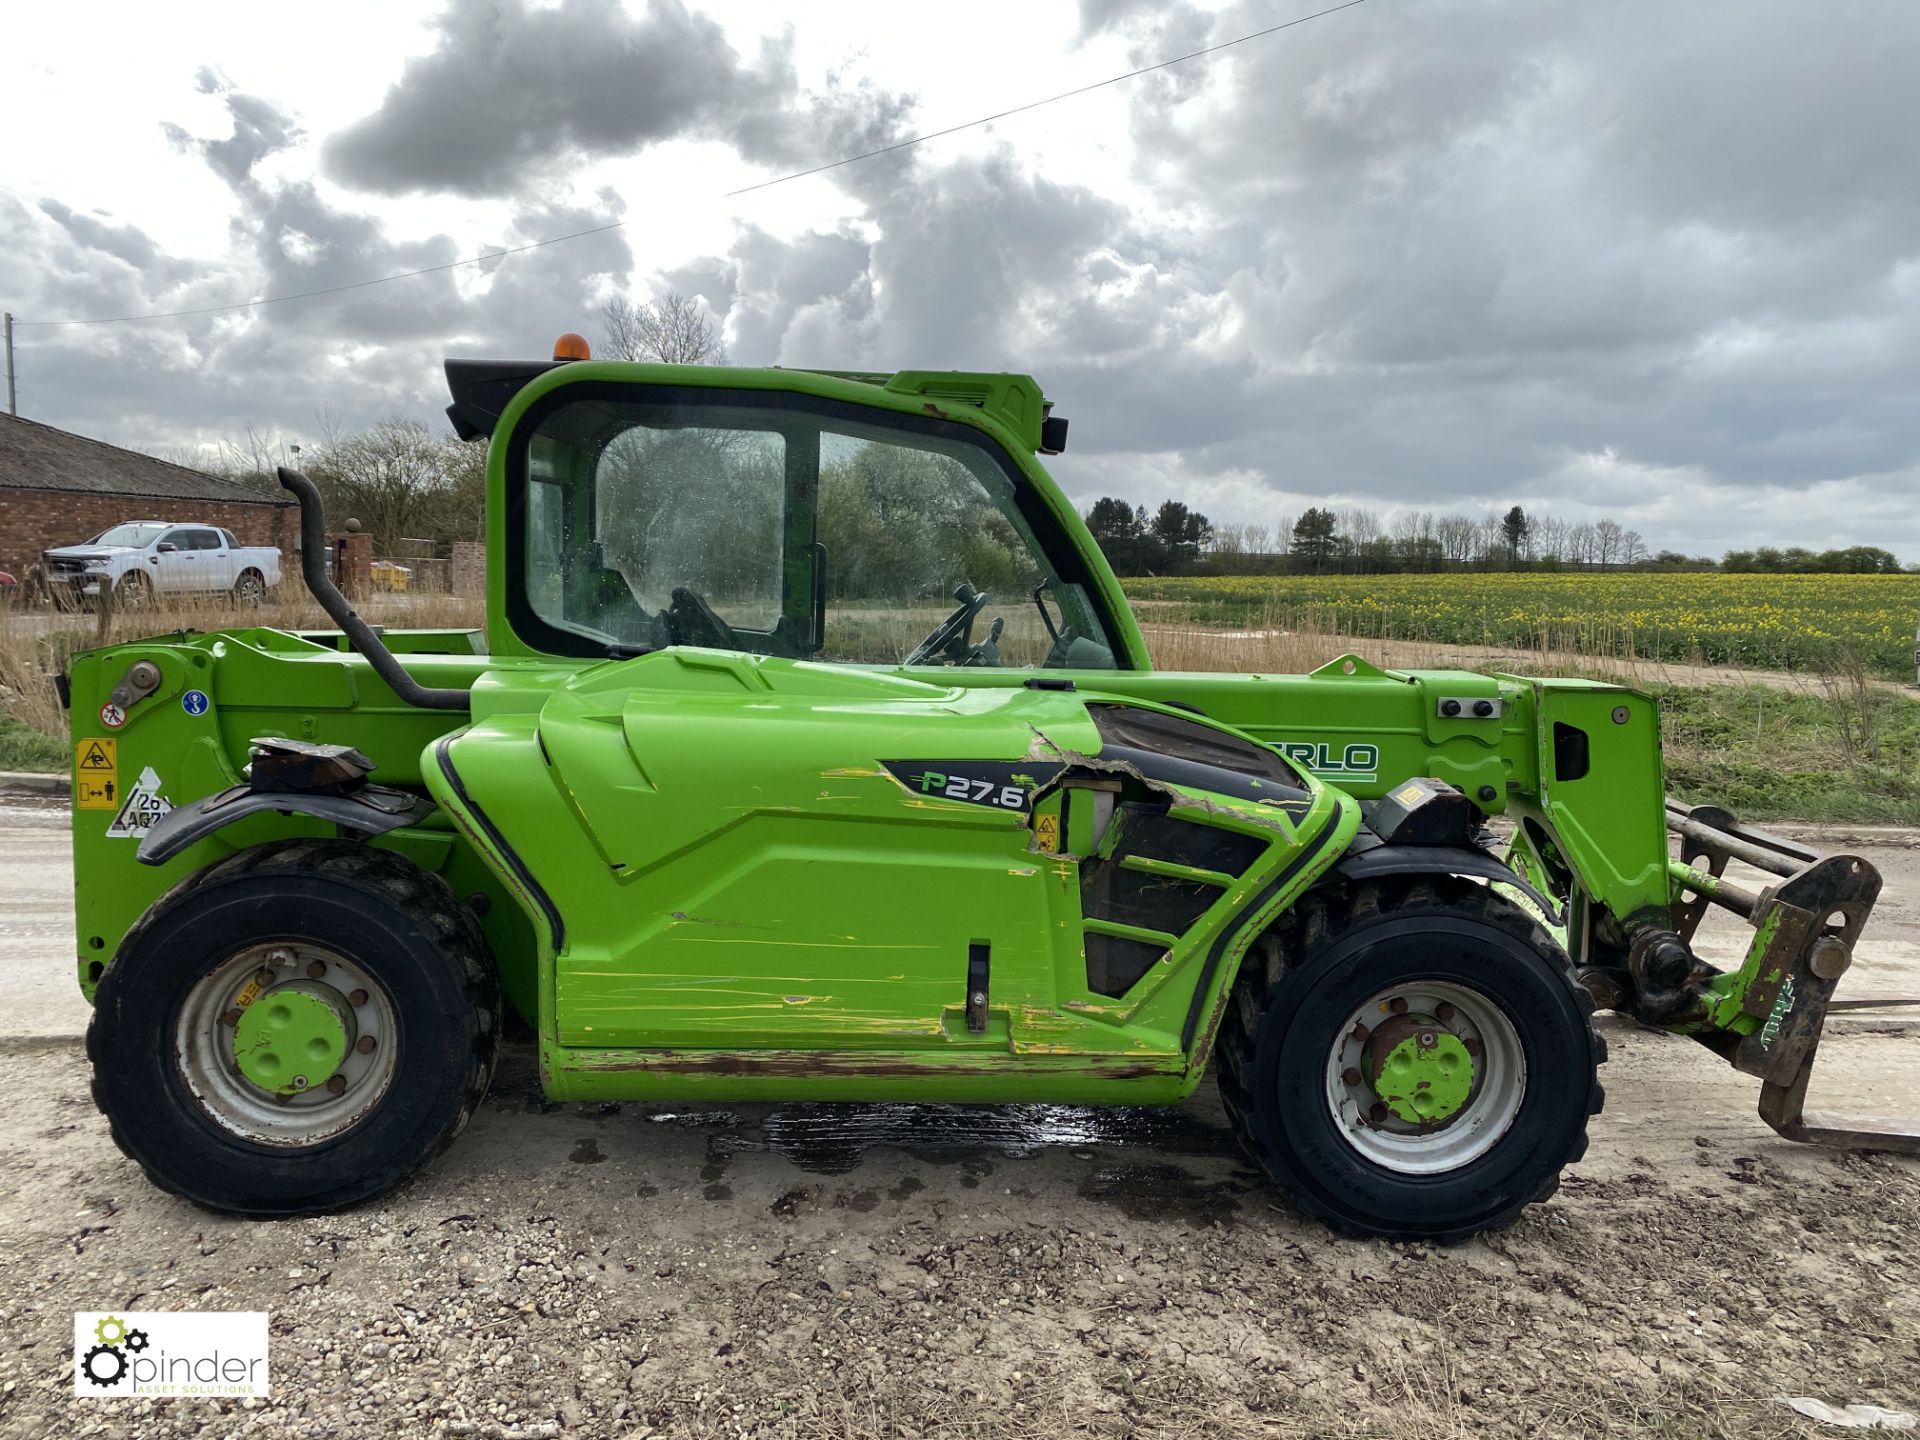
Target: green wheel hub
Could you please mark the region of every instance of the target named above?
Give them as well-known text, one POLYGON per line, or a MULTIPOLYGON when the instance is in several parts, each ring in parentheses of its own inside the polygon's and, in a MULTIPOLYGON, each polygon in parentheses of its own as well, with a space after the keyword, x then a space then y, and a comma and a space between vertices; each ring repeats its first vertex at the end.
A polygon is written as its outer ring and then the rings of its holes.
POLYGON ((332 987, 297 979, 273 987, 247 1006, 233 1032, 234 1059, 241 1073, 255 1085, 277 1094, 294 1095, 323 1086, 341 1066, 356 1040, 352 1008, 332 987))
POLYGON ((1382 1056, 1373 1086, 1380 1099, 1396 1117, 1411 1124, 1427 1124, 1448 1119, 1460 1110, 1472 1093, 1476 1075, 1474 1058, 1460 1037, 1436 1024, 1421 1027, 1401 1040, 1382 1056))

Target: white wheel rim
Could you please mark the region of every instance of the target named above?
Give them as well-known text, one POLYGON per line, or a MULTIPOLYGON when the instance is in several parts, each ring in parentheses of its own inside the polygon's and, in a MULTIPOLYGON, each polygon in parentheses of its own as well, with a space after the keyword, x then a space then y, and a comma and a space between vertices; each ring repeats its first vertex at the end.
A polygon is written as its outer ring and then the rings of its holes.
POLYGON ((1513 1024, 1493 1001, 1476 990, 1447 981, 1419 980, 1380 989, 1350 1015, 1328 1050, 1324 1096, 1338 1132, 1357 1153, 1372 1163, 1399 1174, 1430 1175, 1458 1169, 1484 1156, 1514 1124, 1528 1088, 1525 1054, 1513 1024), (1466 1102, 1443 1120, 1422 1125, 1406 1122, 1386 1109, 1368 1082, 1368 1040, 1375 1029, 1406 1016, 1461 1039, 1474 1054, 1475 1080, 1466 1102))
POLYGON ((397 1065, 399 1044, 393 1004, 381 983, 354 962, 325 947, 291 942, 252 946, 216 964, 188 993, 175 1028, 175 1060, 183 1079, 202 1112, 223 1129, 253 1143, 292 1147, 317 1144, 352 1129, 369 1115, 390 1088, 397 1065), (363 1004, 350 1005, 355 1046, 336 1070, 346 1083, 338 1095, 320 1087, 284 1098, 253 1083, 240 1070, 233 1051, 233 1029, 226 1018, 263 970, 274 977, 252 1002, 272 993, 272 985, 308 978, 315 963, 325 968, 309 982, 331 986, 344 1000, 358 992, 366 994, 363 1004), (369 1037, 374 1043, 369 1051, 357 1047, 369 1037))

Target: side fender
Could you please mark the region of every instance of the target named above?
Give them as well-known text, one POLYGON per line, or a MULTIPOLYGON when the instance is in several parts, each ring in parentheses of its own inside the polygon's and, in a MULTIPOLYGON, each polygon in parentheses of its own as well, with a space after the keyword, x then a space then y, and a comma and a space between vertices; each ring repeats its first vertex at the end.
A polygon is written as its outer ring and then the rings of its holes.
POLYGON ((436 808, 431 801, 390 787, 367 785, 344 796, 296 792, 258 792, 245 785, 230 788, 193 803, 176 807, 154 824, 142 839, 136 856, 142 865, 159 866, 202 839, 248 816, 264 811, 304 815, 332 822, 343 832, 364 836, 377 835, 418 823, 436 808))
POLYGON ((1379 845, 1348 854, 1328 872, 1348 881, 1362 881, 1393 875, 1440 874, 1486 879, 1518 890, 1534 902, 1556 925, 1562 923, 1559 906, 1507 865, 1485 851, 1466 846, 1379 845))

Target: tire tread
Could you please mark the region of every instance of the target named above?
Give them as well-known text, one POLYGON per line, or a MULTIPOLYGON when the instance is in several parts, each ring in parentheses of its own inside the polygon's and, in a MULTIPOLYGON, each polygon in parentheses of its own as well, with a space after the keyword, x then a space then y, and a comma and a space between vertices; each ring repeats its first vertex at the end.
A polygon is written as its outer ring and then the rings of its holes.
POLYGON ((264 874, 309 874, 356 889, 375 889, 412 912, 436 938, 439 949, 459 967, 471 1042, 471 1061, 456 1114, 423 1155, 399 1155, 375 1179, 370 1195, 383 1194, 445 1151, 476 1112, 491 1081, 498 1057, 500 993, 497 973, 481 925, 444 879, 392 851, 339 839, 304 839, 268 843, 234 853, 184 878, 143 914, 128 931, 99 982, 86 1036, 93 1102, 107 1118, 113 1143, 159 1188, 210 1209, 257 1218, 328 1212, 360 1203, 367 1195, 309 1209, 270 1208, 250 1209, 196 1194, 149 1167, 130 1145, 104 1100, 99 1077, 113 1058, 106 1054, 102 1010, 111 1002, 118 957, 130 951, 147 929, 189 897, 213 887, 264 874))
MULTIPOLYGON (((1289 982, 1301 972, 1285 967, 1285 956, 1308 956, 1365 921, 1422 904, 1467 908, 1517 938, 1550 962, 1578 1002, 1594 1064, 1585 1111, 1589 1118, 1602 1112, 1605 1094, 1596 1069, 1607 1059, 1607 1044, 1595 1027, 1593 999, 1575 980, 1572 962, 1535 917, 1485 886, 1446 877, 1420 877, 1411 881, 1308 896, 1271 926, 1259 945, 1273 944, 1277 964, 1244 966, 1217 1041, 1217 1082, 1231 1127, 1242 1148, 1303 1212, 1353 1237, 1414 1238, 1416 1231, 1397 1232, 1361 1223, 1318 1200, 1293 1174, 1284 1156, 1266 1141, 1254 1119, 1256 1100, 1250 1088, 1254 1049, 1262 1021, 1273 1007, 1289 1004, 1289 982)), ((1580 1127, 1557 1163, 1547 1168, 1534 1188, 1488 1220, 1438 1235, 1418 1231, 1418 1238, 1451 1242, 1513 1225, 1528 1205, 1550 1198, 1557 1191, 1563 1170, 1583 1157, 1589 1144, 1585 1125, 1580 1127)))

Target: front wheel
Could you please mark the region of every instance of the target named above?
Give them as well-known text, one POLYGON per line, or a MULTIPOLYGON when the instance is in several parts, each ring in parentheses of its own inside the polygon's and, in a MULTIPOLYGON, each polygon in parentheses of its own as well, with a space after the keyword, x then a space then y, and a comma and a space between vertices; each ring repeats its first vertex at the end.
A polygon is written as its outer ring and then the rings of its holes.
POLYGON ((1516 906, 1481 885, 1443 877, 1309 898, 1272 930, 1243 969, 1219 1039, 1222 1096, 1243 1146, 1304 1210, 1352 1234, 1451 1241, 1513 1223, 1526 1205, 1553 1194, 1563 1168, 1585 1153, 1587 1119, 1602 1106, 1596 1070, 1606 1051, 1591 1022, 1592 1002, 1574 981, 1567 957, 1540 926, 1516 906))
POLYGON ((235 603, 242 608, 257 608, 264 598, 265 588, 263 578, 257 571, 249 570, 239 576, 232 592, 235 603))
POLYGON ((143 571, 130 571, 111 586, 111 602, 114 610, 135 611, 145 608, 152 602, 154 591, 153 583, 143 571))
POLYGON ((162 1188, 219 1212, 258 1217, 320 1214, 388 1191, 447 1145, 477 1107, 492 1073, 500 1029, 497 980, 477 922, 443 880, 392 852, 346 841, 294 841, 262 846, 215 863, 164 898, 131 929, 100 982, 87 1038, 95 1098, 120 1148, 162 1188))

